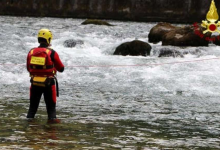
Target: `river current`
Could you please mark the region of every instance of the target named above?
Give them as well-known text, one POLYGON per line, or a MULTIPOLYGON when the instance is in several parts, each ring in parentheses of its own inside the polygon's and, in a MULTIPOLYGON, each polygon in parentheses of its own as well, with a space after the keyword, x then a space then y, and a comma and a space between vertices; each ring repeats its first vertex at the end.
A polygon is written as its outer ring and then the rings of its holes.
POLYGON ((122 43, 137 39, 147 42, 150 29, 158 23, 145 23, 109 21, 113 26, 80 25, 84 20, 78 19, 12 17, 0 16, 0 23, 0 117, 1 126, 0 131, 0 149, 98 149, 148 150, 167 149, 200 149, 220 149, 220 59, 220 47, 211 44, 207 47, 186 47, 182 48, 170 46, 164 48, 173 49, 185 55, 183 56, 158 58, 160 52, 164 47, 160 44, 151 44, 152 48, 151 55, 147 57, 137 56, 113 56, 114 49, 122 43), (25 66, 27 54, 31 48, 38 46, 37 39, 37 32, 42 28, 48 28, 53 32, 54 38, 52 42, 52 48, 57 51, 66 68, 64 73, 58 73, 60 96, 57 101, 57 114, 63 123, 54 125, 46 124, 47 116, 43 99, 42 99, 35 119, 32 123, 25 120, 29 104, 29 96, 30 78, 25 66), (68 48, 64 46, 64 42, 70 39, 81 41, 74 48, 68 48))

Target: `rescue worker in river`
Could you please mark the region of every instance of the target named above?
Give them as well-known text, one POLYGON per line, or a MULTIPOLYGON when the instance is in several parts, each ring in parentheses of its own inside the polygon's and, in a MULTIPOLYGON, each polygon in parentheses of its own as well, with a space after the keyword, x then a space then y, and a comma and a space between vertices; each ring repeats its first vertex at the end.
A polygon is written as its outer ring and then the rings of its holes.
POLYGON ((27 114, 27 118, 31 119, 34 118, 38 108, 42 94, 44 95, 44 100, 46 104, 46 106, 48 117, 48 123, 58 123, 61 121, 60 120, 56 118, 56 97, 59 96, 58 91, 58 83, 56 77, 56 73, 57 71, 62 72, 64 71, 64 66, 59 57, 58 53, 49 47, 52 45, 50 44, 53 37, 51 31, 47 29, 41 29, 38 33, 38 37, 39 47, 34 48, 29 51, 27 58, 27 69, 30 74, 31 79, 30 96, 30 104, 29 109, 27 114))

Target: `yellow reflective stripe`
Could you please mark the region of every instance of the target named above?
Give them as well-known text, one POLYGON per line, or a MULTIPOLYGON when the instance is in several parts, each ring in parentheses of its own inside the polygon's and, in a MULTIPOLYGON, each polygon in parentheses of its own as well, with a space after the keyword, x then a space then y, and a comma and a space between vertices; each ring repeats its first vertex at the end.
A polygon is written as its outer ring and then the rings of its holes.
POLYGON ((47 54, 51 51, 47 49, 46 52, 47 54))
POLYGON ((33 78, 33 81, 40 83, 38 82, 43 83, 46 81, 47 77, 40 77, 36 76, 33 78))
POLYGON ((34 50, 31 50, 31 55, 32 55, 34 50))
POLYGON ((38 86, 45 87, 45 84, 41 83, 39 83, 33 82, 33 85, 38 86))
MULTIPOLYGON (((51 51, 47 49, 46 52, 47 54, 51 51)), ((44 64, 43 69, 46 69, 46 65, 45 66, 44 64)))

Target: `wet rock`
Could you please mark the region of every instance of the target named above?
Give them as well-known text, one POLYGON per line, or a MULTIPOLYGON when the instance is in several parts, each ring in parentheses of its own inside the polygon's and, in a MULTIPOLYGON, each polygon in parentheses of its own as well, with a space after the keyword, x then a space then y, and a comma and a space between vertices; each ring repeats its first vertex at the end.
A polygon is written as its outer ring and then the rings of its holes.
POLYGON ((80 40, 69 39, 69 40, 64 41, 64 47, 66 47, 70 48, 75 47, 78 43, 80 45, 84 44, 84 42, 80 40))
POLYGON ((181 52, 174 49, 164 48, 162 48, 159 53, 159 56, 157 57, 184 57, 182 53, 181 52))
POLYGON ((105 21, 101 20, 91 19, 89 19, 80 24, 85 25, 91 24, 98 25, 102 25, 111 26, 115 26, 113 25, 112 25, 105 21))
POLYGON ((169 23, 166 23, 163 22, 159 23, 151 29, 149 34, 148 37, 148 41, 151 43, 157 43, 161 41, 162 41, 162 39, 164 35, 172 30, 173 30, 179 27, 176 27, 174 26, 169 23))
POLYGON ((137 40, 133 40, 135 41, 127 42, 122 44, 117 47, 114 53, 114 55, 120 55, 127 56, 125 55, 137 56, 142 55, 140 56, 145 56, 150 55, 150 53, 152 48, 148 43, 141 41, 137 40))
POLYGON ((174 29, 165 34, 162 39, 162 45, 182 46, 208 46, 209 42, 210 41, 206 40, 206 37, 210 37, 211 35, 211 33, 207 33, 203 35, 202 32, 204 31, 204 27, 203 29, 200 25, 198 28, 198 32, 204 37, 201 37, 196 34, 195 33, 195 27, 193 26, 184 26, 186 27, 178 28, 174 29))

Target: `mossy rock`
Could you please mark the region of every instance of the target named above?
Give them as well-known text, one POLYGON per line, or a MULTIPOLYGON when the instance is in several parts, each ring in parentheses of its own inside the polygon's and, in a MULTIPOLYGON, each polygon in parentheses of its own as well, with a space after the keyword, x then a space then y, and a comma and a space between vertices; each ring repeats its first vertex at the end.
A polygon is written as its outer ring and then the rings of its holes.
POLYGON ((80 24, 85 25, 91 24, 98 25, 102 25, 111 26, 115 26, 113 25, 112 25, 105 21, 101 20, 91 19, 89 19, 80 24))

